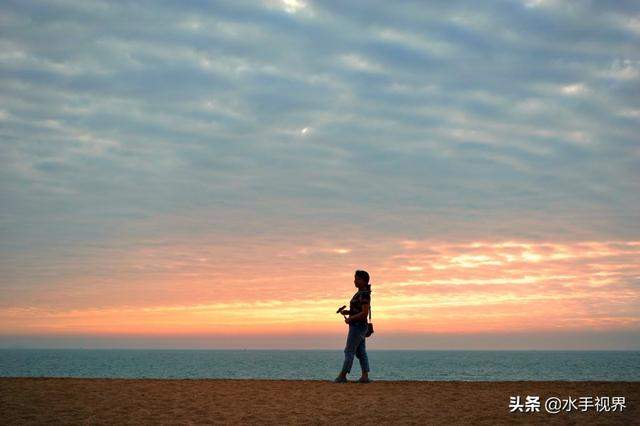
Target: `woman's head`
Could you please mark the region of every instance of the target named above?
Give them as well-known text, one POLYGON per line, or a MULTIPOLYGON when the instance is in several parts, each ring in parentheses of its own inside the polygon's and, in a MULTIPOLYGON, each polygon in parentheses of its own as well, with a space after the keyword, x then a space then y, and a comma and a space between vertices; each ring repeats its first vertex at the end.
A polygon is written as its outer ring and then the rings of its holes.
POLYGON ((357 270, 355 271, 354 280, 354 285, 360 289, 368 287, 370 278, 368 272, 367 272, 363 270, 357 270))

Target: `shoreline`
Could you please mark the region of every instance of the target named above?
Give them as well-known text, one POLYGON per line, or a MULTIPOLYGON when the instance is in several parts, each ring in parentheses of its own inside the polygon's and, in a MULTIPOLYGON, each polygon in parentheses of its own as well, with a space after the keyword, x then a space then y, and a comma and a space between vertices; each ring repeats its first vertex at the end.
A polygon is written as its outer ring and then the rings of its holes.
POLYGON ((204 423, 249 424, 303 423, 324 424, 358 420, 388 424, 563 424, 574 422, 604 424, 633 424, 640 415, 640 382, 596 381, 427 381, 400 380, 394 381, 375 381, 369 384, 350 383, 337 385, 329 380, 244 379, 147 379, 44 377, 1 377, 0 382, 0 419, 4 424, 81 423, 137 424, 181 424, 204 423), (622 411, 598 412, 594 410, 547 413, 542 406, 539 412, 509 412, 510 397, 519 396, 524 400, 527 395, 539 396, 541 402, 550 397, 625 397, 626 406, 622 411))
MULTIPOLYGON (((332 383, 333 378, 321 379, 292 379, 270 378, 168 378, 143 377, 136 378, 118 377, 91 377, 69 376, 0 376, 0 382, 7 380, 76 380, 99 381, 103 380, 118 381, 179 381, 246 382, 261 382, 312 383, 332 383)), ((547 383, 552 384, 573 383, 614 384, 618 383, 625 384, 636 384, 640 385, 640 380, 527 380, 522 379, 514 380, 414 380, 410 379, 404 380, 400 379, 396 380, 376 379, 372 377, 372 382, 379 383, 397 383, 402 384, 425 383, 493 383, 502 384, 525 383, 547 383)), ((356 383, 356 375, 349 377, 349 383, 356 383)))

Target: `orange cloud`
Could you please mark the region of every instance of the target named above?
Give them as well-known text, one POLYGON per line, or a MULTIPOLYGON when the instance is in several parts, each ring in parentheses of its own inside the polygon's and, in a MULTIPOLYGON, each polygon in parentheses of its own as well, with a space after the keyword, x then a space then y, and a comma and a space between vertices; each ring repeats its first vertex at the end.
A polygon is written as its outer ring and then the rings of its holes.
POLYGON ((450 333, 564 330, 628 330, 640 327, 640 293, 638 289, 640 241, 593 241, 569 243, 512 241, 455 243, 426 241, 330 242, 307 242, 298 246, 250 244, 249 240, 232 245, 190 244, 150 245, 114 260, 114 274, 102 279, 80 276, 61 284, 56 282, 46 293, 54 303, 34 303, 0 309, 0 333, 120 333, 263 333, 342 332, 345 325, 335 313, 335 307, 346 303, 354 290, 352 274, 356 268, 367 268, 373 277, 373 311, 377 328, 389 332, 435 332, 450 333), (90 278, 95 286, 82 286, 90 278))

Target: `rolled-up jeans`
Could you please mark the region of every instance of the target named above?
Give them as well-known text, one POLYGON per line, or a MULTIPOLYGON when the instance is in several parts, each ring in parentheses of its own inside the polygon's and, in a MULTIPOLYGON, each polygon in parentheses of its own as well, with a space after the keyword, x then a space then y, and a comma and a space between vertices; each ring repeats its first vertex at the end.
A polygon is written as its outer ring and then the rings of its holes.
POLYGON ((366 322, 358 322, 349 324, 349 329, 346 344, 344 351, 345 357, 342 369, 342 373, 350 373, 354 358, 354 356, 358 358, 363 373, 364 372, 369 372, 369 366, 365 343, 366 339, 366 334, 368 327, 366 322))

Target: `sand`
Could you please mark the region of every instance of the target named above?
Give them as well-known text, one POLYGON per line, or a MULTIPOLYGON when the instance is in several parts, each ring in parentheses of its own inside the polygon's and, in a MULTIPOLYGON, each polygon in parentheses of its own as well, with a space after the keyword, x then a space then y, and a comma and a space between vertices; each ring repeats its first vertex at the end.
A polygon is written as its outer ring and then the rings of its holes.
POLYGON ((206 424, 273 424, 277 423, 338 424, 372 423, 379 424, 614 424, 626 425, 640 424, 640 382, 462 382, 458 381, 442 382, 389 381, 366 384, 351 383, 341 384, 319 381, 248 380, 87 379, 65 378, 0 378, 0 424, 206 424), (619 412, 575 411, 549 414, 544 411, 529 413, 509 413, 509 398, 516 395, 539 395, 543 401, 551 395, 561 398, 585 396, 626 396, 626 408, 619 412))

